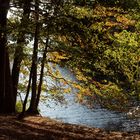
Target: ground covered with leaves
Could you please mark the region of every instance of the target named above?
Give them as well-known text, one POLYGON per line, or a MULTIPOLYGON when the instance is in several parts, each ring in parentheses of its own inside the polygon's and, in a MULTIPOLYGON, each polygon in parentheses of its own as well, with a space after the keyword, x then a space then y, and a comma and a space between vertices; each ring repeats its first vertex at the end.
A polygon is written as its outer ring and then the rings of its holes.
POLYGON ((101 129, 96 128, 92 128, 84 126, 68 124, 64 123, 55 120, 49 119, 51 118, 46 118, 38 116, 32 116, 26 117, 22 120, 18 120, 16 116, 6 115, 0 115, 0 140, 139 140, 140 138, 140 133, 136 132, 137 133, 119 132, 112 132, 108 131, 108 132, 101 129))

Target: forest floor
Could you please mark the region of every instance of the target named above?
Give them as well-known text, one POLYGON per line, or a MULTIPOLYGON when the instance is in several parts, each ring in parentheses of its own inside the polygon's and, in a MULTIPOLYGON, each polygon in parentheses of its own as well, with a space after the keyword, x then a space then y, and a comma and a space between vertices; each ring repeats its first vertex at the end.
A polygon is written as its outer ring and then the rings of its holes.
POLYGON ((104 130, 96 128, 92 128, 84 126, 68 124, 55 120, 46 117, 34 116, 30 116, 26 117, 22 120, 18 120, 16 116, 8 115, 0 115, 0 140, 140 140, 140 133, 136 132, 135 133, 121 132, 104 131, 104 130))

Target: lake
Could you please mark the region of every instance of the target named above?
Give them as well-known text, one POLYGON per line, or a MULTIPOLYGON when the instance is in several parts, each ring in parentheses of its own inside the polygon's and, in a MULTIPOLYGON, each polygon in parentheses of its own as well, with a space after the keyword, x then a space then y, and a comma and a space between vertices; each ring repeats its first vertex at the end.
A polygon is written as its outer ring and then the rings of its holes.
MULTIPOLYGON (((40 112, 42 116, 46 116, 55 119, 60 120, 66 123, 77 124, 84 125, 92 127, 102 128, 106 130, 125 131, 139 131, 140 133, 140 118, 132 119, 128 118, 125 113, 124 113, 113 111, 108 110, 103 108, 97 107, 93 109, 90 109, 83 105, 76 103, 74 98, 75 96, 73 92, 72 94, 68 94, 64 97, 67 101, 67 105, 56 104, 53 100, 47 101, 44 103, 41 102, 39 106, 40 112)), ((75 80, 75 77, 66 69, 59 67, 60 70, 63 76, 69 79, 71 79, 75 80)))

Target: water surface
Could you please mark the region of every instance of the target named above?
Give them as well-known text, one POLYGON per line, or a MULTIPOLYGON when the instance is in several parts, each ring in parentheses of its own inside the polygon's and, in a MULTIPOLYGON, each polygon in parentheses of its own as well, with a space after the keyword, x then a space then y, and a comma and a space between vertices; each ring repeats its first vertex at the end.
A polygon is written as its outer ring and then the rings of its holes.
POLYGON ((112 111, 110 111, 106 109, 98 108, 98 107, 91 110, 92 109, 87 108, 87 107, 74 102, 74 99, 72 95, 67 95, 68 104, 67 105, 63 105, 57 104, 57 105, 52 101, 51 101, 48 103, 50 107, 45 106, 44 102, 40 104, 41 115, 46 116, 55 119, 60 120, 67 123, 84 125, 92 127, 102 128, 106 130, 125 131, 139 131, 140 133, 140 119, 130 119, 123 113, 112 111))

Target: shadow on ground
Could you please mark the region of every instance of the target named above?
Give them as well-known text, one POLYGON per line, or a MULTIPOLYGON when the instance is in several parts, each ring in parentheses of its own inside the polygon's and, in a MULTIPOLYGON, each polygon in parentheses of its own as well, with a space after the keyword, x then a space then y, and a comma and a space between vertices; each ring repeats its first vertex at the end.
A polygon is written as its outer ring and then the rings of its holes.
POLYGON ((48 118, 33 116, 28 117, 24 118, 25 119, 21 121, 17 120, 17 117, 15 116, 11 116, 1 115, 0 118, 0 140, 129 140, 138 140, 140 139, 140 135, 137 131, 137 133, 116 132, 109 132, 96 128, 91 128, 83 126, 77 125, 68 124, 64 123, 54 120, 48 118))

